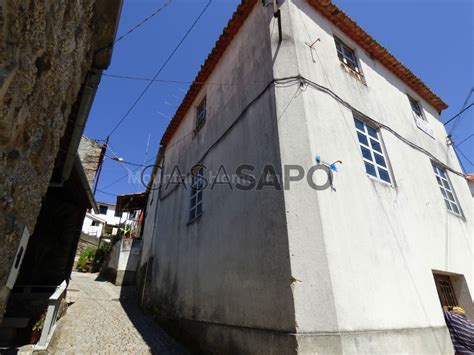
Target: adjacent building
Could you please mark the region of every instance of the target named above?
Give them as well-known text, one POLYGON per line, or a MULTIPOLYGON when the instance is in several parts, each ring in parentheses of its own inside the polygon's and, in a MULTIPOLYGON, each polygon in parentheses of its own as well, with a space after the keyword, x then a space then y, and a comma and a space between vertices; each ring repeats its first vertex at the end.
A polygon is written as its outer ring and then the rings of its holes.
POLYGON ((306 0, 278 1, 276 13, 271 1, 243 0, 199 72, 163 136, 147 204, 140 271, 143 302, 170 323, 194 335, 195 343, 207 350, 224 353, 449 353, 453 350, 440 306, 459 303, 474 318, 472 253, 474 229, 472 198, 452 146, 446 145, 446 132, 439 114, 448 106, 407 68, 330 1, 306 0), (231 179, 236 175, 243 184, 210 184, 222 165, 231 179), (167 183, 177 171, 188 184, 167 183), (260 180, 261 172, 273 172, 273 178, 260 180), (313 167, 315 187, 306 179, 313 167))
POLYGON ((110 63, 115 36, 121 9, 121 1, 108 0, 102 1, 87 0, 79 2, 30 2, 0 1, 0 155, 1 159, 0 178, 0 317, 1 335, 6 334, 6 323, 18 325, 18 316, 27 321, 21 327, 30 328, 48 305, 48 298, 63 281, 68 282, 80 233, 82 221, 87 210, 97 208, 84 167, 77 152, 90 109, 103 71, 110 63))
POLYGON ((98 202, 98 209, 97 213, 93 210, 87 213, 86 214, 82 227, 83 232, 90 235, 95 235, 98 237, 105 234, 110 235, 117 235, 120 227, 133 224, 137 218, 138 214, 134 213, 118 211, 115 204, 104 202, 98 202))

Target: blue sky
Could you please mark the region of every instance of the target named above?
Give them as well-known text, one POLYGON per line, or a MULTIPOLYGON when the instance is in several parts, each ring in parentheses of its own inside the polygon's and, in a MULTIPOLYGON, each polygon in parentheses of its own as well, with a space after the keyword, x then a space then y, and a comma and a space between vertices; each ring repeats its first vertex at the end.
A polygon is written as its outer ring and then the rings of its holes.
MULTIPOLYGON (((338 0, 333 1, 418 76, 450 106, 442 115, 443 120, 447 120, 459 111, 474 82, 474 2, 470 0, 338 0)), ((152 78, 209 0, 173 0, 169 6, 138 29, 120 41, 115 46, 111 65, 105 73, 109 74, 148 78, 152 78)), ((111 136, 109 156, 115 155, 129 162, 141 163, 146 159, 152 163, 158 149, 161 136, 190 84, 155 82, 119 128, 111 136), (145 159, 148 142, 150 151, 145 159)), ((240 1, 234 0, 213 0, 209 8, 157 79, 191 82, 240 1)), ((144 81, 122 79, 103 76, 84 134, 93 139, 104 139, 129 108, 148 82, 144 81)), ((98 188, 111 194, 133 193, 143 189, 142 185, 129 183, 126 169, 137 169, 106 158, 98 188)), ((118 30, 119 36, 127 31, 164 4, 168 0, 125 0, 118 30)), ((459 144, 474 133, 474 108, 467 111, 459 120, 452 135, 459 144)), ((474 135, 459 147, 467 159, 460 155, 461 160, 467 172, 474 172, 474 135)), ((96 197, 98 201, 114 202, 116 197, 97 191, 96 197)), ((474 93, 470 101, 474 102, 474 93)))

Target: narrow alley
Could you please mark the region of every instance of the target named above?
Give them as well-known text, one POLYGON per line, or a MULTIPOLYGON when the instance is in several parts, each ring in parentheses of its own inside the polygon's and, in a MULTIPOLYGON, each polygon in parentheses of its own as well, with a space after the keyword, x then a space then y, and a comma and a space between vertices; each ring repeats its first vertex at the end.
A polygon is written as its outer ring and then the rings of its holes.
POLYGON ((97 274, 88 274, 73 272, 72 277, 68 290, 67 300, 69 305, 66 315, 58 321, 57 329, 47 352, 52 353, 102 353, 121 354, 125 353, 136 354, 186 354, 185 350, 164 332, 154 321, 151 317, 142 314, 136 302, 135 288, 132 286, 120 287, 105 281, 97 281, 97 274))

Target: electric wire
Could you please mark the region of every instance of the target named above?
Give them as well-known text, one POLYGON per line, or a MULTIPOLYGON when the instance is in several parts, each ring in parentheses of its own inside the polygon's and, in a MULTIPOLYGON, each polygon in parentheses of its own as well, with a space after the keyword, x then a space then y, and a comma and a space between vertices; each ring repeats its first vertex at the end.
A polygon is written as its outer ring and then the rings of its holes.
POLYGON ((182 80, 160 79, 156 79, 141 77, 121 75, 115 74, 111 74, 103 73, 102 75, 106 77, 122 79, 141 81, 154 82, 164 83, 181 84, 196 84, 203 85, 201 84, 211 85, 234 86, 243 86, 243 85, 247 86, 250 84, 261 84, 265 82, 253 82, 231 83, 220 82, 204 81, 186 81, 182 80))
POLYGON ((444 125, 446 125, 448 124, 461 115, 467 110, 474 105, 474 103, 472 103, 470 104, 454 116, 449 119, 449 120, 444 123, 444 125))
MULTIPOLYGON (((303 83, 314 89, 316 89, 329 95, 351 111, 354 112, 362 117, 370 124, 378 128, 382 128, 387 131, 412 148, 419 151, 428 156, 436 163, 447 170, 459 176, 465 177, 463 173, 457 171, 441 161, 427 150, 413 143, 404 137, 389 126, 370 118, 328 88, 318 84, 300 75, 271 80, 257 96, 249 102, 238 116, 216 141, 201 155, 199 161, 203 161, 209 153, 230 131, 244 115, 253 104, 273 85, 282 87, 286 87, 297 84, 301 86, 303 83)), ((167 150, 181 143, 190 136, 196 133, 192 130, 172 144, 166 146, 167 150)), ((103 188, 109 187, 121 181, 127 177, 126 175, 115 181, 103 188)), ((298 91, 297 91, 290 102, 290 104, 297 95, 298 91)), ((138 167, 134 172, 138 171, 138 167)), ((163 199, 167 197, 167 195, 163 197, 163 199)), ((288 108, 287 106, 284 111, 288 108)))
MULTIPOLYGON (((153 77, 152 80, 155 80, 158 76, 163 70, 170 61, 174 55, 191 32, 209 7, 213 0, 209 0, 208 2, 200 13, 188 29, 184 35, 164 62, 160 67, 153 77)), ((142 91, 133 103, 122 117, 113 128, 107 136, 110 136, 116 131, 129 115, 134 108, 146 93, 153 83, 153 81, 150 81, 142 91)))
POLYGON ((113 45, 132 33, 140 27, 146 22, 155 16, 162 11, 171 4, 172 0, 168 0, 164 5, 159 8, 154 12, 148 16, 146 17, 139 23, 133 27, 109 44, 103 47, 99 48, 96 52, 97 53, 102 51, 113 46, 113 45))

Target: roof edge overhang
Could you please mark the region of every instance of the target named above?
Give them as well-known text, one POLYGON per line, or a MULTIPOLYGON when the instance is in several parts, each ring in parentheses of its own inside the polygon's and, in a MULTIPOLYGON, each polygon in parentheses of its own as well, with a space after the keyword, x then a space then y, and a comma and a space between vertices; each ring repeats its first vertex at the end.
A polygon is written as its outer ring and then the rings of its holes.
MULTIPOLYGON (((372 57, 383 65, 440 113, 449 106, 414 74, 348 16, 329 0, 306 0, 311 6, 325 17, 368 53, 372 57)), ((165 147, 170 141, 188 111, 203 85, 211 75, 214 69, 258 1, 254 0, 242 0, 208 56, 194 80, 172 119, 168 125, 162 137, 160 144, 165 147)))

